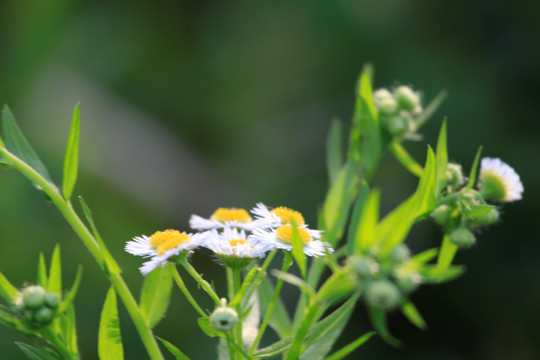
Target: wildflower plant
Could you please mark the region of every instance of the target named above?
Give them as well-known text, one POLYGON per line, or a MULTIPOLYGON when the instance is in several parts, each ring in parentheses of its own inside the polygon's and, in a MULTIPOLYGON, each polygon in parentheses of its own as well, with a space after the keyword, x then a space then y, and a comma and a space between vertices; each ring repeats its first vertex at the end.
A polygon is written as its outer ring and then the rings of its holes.
MULTIPOLYGON (((427 324, 410 298, 418 287, 453 280, 464 272, 463 266, 453 264, 456 251, 465 250, 475 243, 477 230, 498 221, 501 207, 507 202, 522 199, 523 186, 518 175, 510 166, 498 159, 482 158, 480 148, 467 175, 460 164, 450 162, 447 146, 447 121, 443 120, 435 148, 428 145, 423 165, 416 161, 402 145, 407 140, 421 141, 419 130, 434 113, 445 97, 444 91, 426 105, 422 104, 420 93, 407 86, 372 91, 372 67, 367 65, 359 77, 354 115, 348 134, 339 119, 332 122, 328 139, 329 192, 321 200, 317 226, 308 225, 300 212, 280 204, 255 203, 252 209, 220 207, 207 217, 194 214, 189 221, 191 229, 167 229, 126 239, 125 252, 141 257, 140 274, 145 278, 139 303, 121 276, 120 268, 97 229, 90 210, 83 198, 78 198, 83 217, 79 216, 72 201, 77 176, 79 131, 79 105, 75 109, 65 154, 62 187, 53 183, 47 170, 20 131, 9 108, 2 110, 3 136, 0 140, 0 160, 6 166, 20 171, 56 206, 93 256, 111 284, 103 306, 97 343, 100 359, 123 359, 123 345, 118 317, 117 296, 127 311, 151 360, 163 359, 165 350, 178 359, 198 358, 196 354, 185 354, 180 347, 154 334, 153 328, 166 315, 172 286, 177 285, 199 317, 196 324, 181 324, 200 328, 200 334, 220 339, 215 358, 232 360, 273 358, 294 359, 342 359, 355 351, 376 333, 390 344, 399 345, 386 323, 387 313, 397 310, 422 330, 427 324), (418 186, 407 199, 382 217, 379 210, 382 193, 371 182, 383 154, 388 150, 408 171, 418 177, 418 186), (222 294, 190 263, 190 254, 201 250, 214 256, 222 266, 227 285, 227 292, 222 294), (338 350, 335 345, 358 303, 366 305, 374 329, 338 350), (443 235, 437 246, 415 253, 405 243, 413 225, 426 220, 439 224, 443 235), (280 296, 284 282, 298 288, 298 298, 291 317, 280 296), (198 293, 192 293, 183 282, 187 275, 199 284, 198 293), (270 327, 280 340, 266 345, 264 336, 270 327), (204 309, 200 304, 200 297, 207 297, 213 301, 213 309, 204 309), (273 259, 282 259, 281 268, 271 268, 273 259)), ((17 344, 30 359, 80 359, 76 334, 74 300, 81 277, 80 270, 70 290, 64 292, 61 281, 60 249, 56 247, 47 273, 44 257, 40 257, 37 282, 17 288, 0 272, 0 295, 5 302, 0 308, 0 323, 40 340, 37 345, 17 344)))

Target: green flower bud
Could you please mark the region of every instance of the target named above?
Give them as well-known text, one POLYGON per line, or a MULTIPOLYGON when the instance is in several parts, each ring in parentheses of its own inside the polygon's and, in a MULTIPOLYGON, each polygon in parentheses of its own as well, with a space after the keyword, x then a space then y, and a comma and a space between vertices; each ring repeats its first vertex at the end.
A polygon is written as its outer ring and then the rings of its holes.
POLYGON ((387 280, 376 280, 369 285, 367 289, 365 294, 366 300, 369 305, 374 306, 385 309, 391 309, 397 306, 401 299, 401 295, 399 290, 394 283, 387 280))
POLYGON ((238 315, 236 311, 232 308, 224 306, 221 306, 216 308, 210 317, 210 322, 212 326, 217 330, 224 331, 228 331, 232 329, 236 324, 238 320, 238 315))
POLYGON ((45 325, 51 322, 54 316, 54 312, 49 308, 45 306, 43 306, 35 312, 35 320, 41 324, 45 325))
POLYGON ((440 225, 443 226, 447 226, 449 223, 451 219, 451 214, 453 210, 450 206, 446 205, 440 205, 433 211, 432 216, 435 222, 440 225))
POLYGON ((348 259, 348 262, 352 267, 357 274, 361 277, 367 277, 371 275, 378 270, 379 264, 375 260, 370 257, 366 256, 353 256, 348 259))
POLYGON ((45 296, 45 305, 52 309, 54 309, 58 307, 60 303, 61 299, 60 294, 56 293, 47 293, 45 296))
POLYGON ((451 242, 460 247, 469 247, 473 244, 474 244, 476 240, 474 235, 470 230, 465 227, 460 227, 450 233, 449 238, 451 242))
POLYGON ((35 320, 34 317, 34 311, 30 309, 26 309, 25 311, 24 309, 23 315, 24 319, 28 322, 31 323, 35 320))
POLYGON ((409 130, 409 120, 407 117, 399 116, 395 116, 397 117, 393 117, 388 121, 387 126, 387 128, 390 133, 395 136, 398 136, 403 134, 409 130))
POLYGON ((403 109, 408 111, 412 111, 416 109, 420 104, 420 100, 418 94, 413 91, 410 87, 406 86, 399 86, 395 91, 395 96, 400 109, 403 109))
POLYGON ((46 292, 44 288, 40 286, 33 286, 35 285, 26 287, 22 292, 23 300, 26 307, 31 308, 36 308, 40 307, 44 304, 46 292))
POLYGON ((408 274, 401 276, 397 276, 396 279, 398 287, 405 293, 409 293, 417 289, 419 285, 421 280, 420 276, 416 273, 411 273, 413 274, 408 274))
POLYGON ((499 212, 494 208, 493 208, 486 214, 482 216, 475 219, 474 220, 480 225, 490 225, 498 221, 499 219, 499 212))
POLYGON ((447 181, 448 185, 453 186, 458 186, 463 184, 464 180, 462 169, 461 165, 453 163, 449 163, 448 162, 446 171, 447 181))
POLYGON ((401 263, 407 261, 410 257, 410 250, 407 245, 403 244, 399 244, 391 251, 390 256, 390 260, 396 263, 401 263))
POLYGON ((391 92, 384 88, 383 88, 376 90, 373 94, 373 98, 375 105, 378 105, 382 101, 383 101, 388 98, 393 99, 394 97, 391 92))

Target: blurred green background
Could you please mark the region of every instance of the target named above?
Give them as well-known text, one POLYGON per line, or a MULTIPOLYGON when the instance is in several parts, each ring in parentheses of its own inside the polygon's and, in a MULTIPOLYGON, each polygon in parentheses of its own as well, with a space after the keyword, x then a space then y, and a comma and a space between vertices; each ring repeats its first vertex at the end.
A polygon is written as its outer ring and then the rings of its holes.
MULTIPOLYGON (((471 2, 314 0, 292 1, 131 1, 5 0, 0 3, 0 102, 9 104, 23 130, 55 178, 60 183, 62 155, 74 103, 81 101, 81 168, 76 193, 84 195, 108 244, 124 269, 125 279, 137 295, 142 279, 137 270, 141 260, 123 252, 125 242, 135 236, 166 228, 186 229, 190 213, 209 215, 217 206, 252 206, 260 200, 271 206, 283 204, 302 211, 312 225, 326 190, 325 137, 332 117, 338 116, 348 124, 353 110, 355 80, 365 62, 375 64, 377 87, 412 83, 429 101, 444 87, 450 95, 432 121, 423 130, 426 142, 405 144, 416 157, 423 162, 426 143, 433 144, 443 117, 448 115, 450 158, 469 168, 478 145, 484 145, 484 156, 501 157, 520 173, 525 187, 524 200, 504 207, 503 221, 480 234, 477 246, 458 255, 457 262, 468 266, 468 272, 456 281, 444 285, 423 287, 412 296, 430 326, 425 333, 413 327, 398 312, 390 317, 391 331, 406 344, 400 351, 374 337, 350 359, 540 359, 540 251, 537 204, 540 181, 539 151, 540 9, 538 2, 489 0, 471 2)), ((0 171, 0 269, 17 287, 34 280, 39 252, 50 255, 56 242, 62 246, 66 288, 80 262, 84 265, 83 281, 76 303, 80 348, 84 359, 96 359, 99 315, 108 285, 104 275, 54 208, 21 176, 10 170, 0 171)), ((175 288, 170 311, 154 332, 174 343, 194 359, 213 359, 215 340, 204 337, 196 324, 196 315, 175 288)), ((375 179, 383 194, 383 207, 386 212, 413 191, 416 180, 387 155, 375 179)), ((120 312, 126 359, 146 359, 146 354, 124 309, 120 312)), ((441 233, 427 221, 416 227, 408 243, 416 250, 439 245, 441 233)), ((23 359, 13 341, 28 341, 25 337, 0 327, 0 359, 23 359)), ((223 274, 208 256, 196 254, 192 261, 222 290, 223 274)), ((370 327, 364 308, 359 305, 342 341, 347 342, 370 327)), ((296 293, 289 288, 286 295, 292 298, 296 293)))

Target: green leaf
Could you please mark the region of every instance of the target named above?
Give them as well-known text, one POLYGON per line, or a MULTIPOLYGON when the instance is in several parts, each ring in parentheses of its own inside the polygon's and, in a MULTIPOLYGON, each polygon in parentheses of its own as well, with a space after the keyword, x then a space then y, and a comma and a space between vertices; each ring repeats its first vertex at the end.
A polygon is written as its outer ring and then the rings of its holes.
POLYGON ((330 182, 331 185, 337 178, 340 170, 343 165, 343 127, 341 121, 335 117, 332 121, 328 136, 327 143, 327 165, 330 182))
POLYGON ((67 142, 64 160, 63 175, 63 184, 62 188, 64 198, 67 202, 70 198, 76 182, 78 169, 79 134, 80 130, 80 117, 79 104, 77 104, 74 109, 70 131, 67 142))
POLYGON ((104 269, 112 274, 120 274, 120 269, 117 263, 108 250, 103 241, 95 225, 90 208, 88 206, 82 196, 79 196, 80 203, 84 214, 90 226, 91 231, 99 245, 104 261, 103 265, 104 269))
POLYGON ((447 175, 446 175, 448 159, 447 146, 447 120, 445 119, 442 124, 438 139, 436 151, 437 175, 437 184, 436 191, 437 197, 446 186, 447 180, 447 175))
POLYGON ((400 162, 405 168, 407 170, 415 176, 419 177, 423 174, 423 169, 421 165, 411 156, 397 139, 390 143, 389 148, 398 162, 400 162))
POLYGON ((409 301, 407 301, 401 306, 401 310, 403 314, 407 317, 412 324, 423 330, 427 328, 427 325, 425 321, 413 303, 409 301))
POLYGON ((469 180, 466 186, 467 189, 472 189, 476 181, 477 175, 477 171, 480 159, 481 153, 483 149, 483 147, 479 147, 479 148, 476 154, 472 165, 471 168, 469 176, 469 180))
POLYGON ((377 333, 373 332, 369 332, 365 334, 364 334, 354 341, 350 343, 341 349, 325 359, 326 360, 340 360, 344 358, 355 350, 362 345, 367 341, 374 335, 377 333))
POLYGON ((45 288, 47 288, 48 281, 46 264, 45 259, 43 253, 40 253, 39 261, 38 265, 37 284, 45 288))
POLYGON ((157 268, 146 276, 143 285, 140 302, 140 310, 149 327, 152 328, 162 319, 168 307, 173 281, 171 269, 174 265, 172 264, 167 264, 166 266, 157 268))
POLYGON ((337 243, 343 234, 348 217, 350 208, 358 189, 359 184, 358 175, 360 168, 358 163, 354 162, 348 161, 344 166, 329 191, 325 200, 322 210, 322 222, 325 228, 324 238, 333 246, 337 243))
POLYGON ((70 289, 66 294, 58 309, 59 314, 60 313, 72 306, 72 303, 77 293, 80 283, 82 276, 82 265, 79 265, 78 268, 75 278, 75 279, 70 289))
POLYGON ((219 331, 212 326, 208 317, 201 317, 197 319, 197 322, 202 331, 207 335, 211 337, 215 337, 217 336, 225 338, 225 335, 223 331, 219 331))
POLYGON ((57 316, 59 323, 58 327, 62 337, 66 341, 64 341, 67 346, 68 350, 75 354, 78 354, 77 337, 75 315, 75 311, 73 306, 69 306, 63 313, 57 316))
POLYGON ((423 111, 415 120, 418 129, 426 123, 429 119, 436 111, 442 103, 447 95, 447 91, 443 90, 438 93, 438 94, 424 109, 423 111))
POLYGON ((360 220, 363 215, 364 209, 370 192, 368 184, 364 181, 361 186, 355 205, 354 205, 349 226, 347 233, 347 255, 351 255, 357 252, 356 241, 358 232, 360 228, 360 220))
MULTIPOLYGON (((281 339, 291 334, 291 321, 286 309, 281 299, 278 297, 274 308, 273 315, 270 319, 269 324, 276 332, 281 339)), ((261 308, 261 313, 264 314, 269 305, 269 302, 273 295, 274 289, 269 279, 265 275, 258 289, 261 308)))
POLYGON ((6 147, 10 152, 26 163, 31 167, 50 183, 52 184, 49 173, 20 130, 11 111, 7 105, 3 107, 2 116, 2 126, 4 134, 4 139, 6 147))
POLYGON ((428 249, 417 254, 411 257, 411 261, 415 263, 419 263, 421 264, 426 263, 430 261, 436 257, 440 249, 434 248, 430 249, 428 249))
POLYGON ((464 212, 467 217, 471 219, 473 219, 481 217, 485 215, 491 211, 496 206, 486 205, 479 205, 473 204, 475 205, 469 205, 464 207, 464 212))
POLYGON ((105 302, 102 310, 99 329, 98 342, 98 352, 100 360, 120 360, 124 358, 117 308, 116 294, 112 285, 107 294, 105 302))
POLYGON ((53 353, 48 351, 43 350, 30 345, 18 342, 14 342, 19 348, 29 359, 34 360, 57 360, 61 359, 57 356, 53 355, 53 353))
POLYGON ((168 341, 156 336, 156 337, 167 349, 171 354, 175 356, 177 360, 190 360, 190 358, 188 357, 178 349, 178 348, 168 341))
POLYGON ((367 197, 365 208, 360 219, 355 233, 354 234, 356 246, 355 247, 355 253, 359 254, 363 253, 373 245, 374 245, 377 240, 378 232, 379 212, 380 193, 376 188, 370 193, 368 199, 367 197))
POLYGON ((284 281, 299 288, 303 292, 312 297, 316 296, 314 289, 305 281, 299 277, 292 274, 280 271, 276 269, 271 270, 272 275, 282 279, 284 281))
POLYGON ((56 293, 61 294, 62 292, 61 266, 60 246, 57 244, 54 249, 51 261, 47 285, 47 291, 56 293))
POLYGON ((436 284, 447 282, 453 280, 463 274, 466 270, 464 266, 452 266, 442 269, 437 267, 437 265, 425 265, 419 269, 419 273, 423 276, 423 281, 426 283, 438 283, 436 284))
POLYGON ((335 342, 339 337, 346 325, 354 309, 358 296, 353 296, 332 314, 328 316, 320 322, 317 325, 309 335, 305 344, 306 350, 300 355, 300 360, 322 360, 330 351, 335 342))
POLYGON ((304 244, 300 237, 297 226, 294 222, 292 225, 292 254, 301 272, 302 278, 306 279, 306 257, 303 250, 304 244))
POLYGON ((458 249, 458 246, 451 242, 448 235, 446 233, 443 238, 442 244, 437 262, 437 268, 441 270, 445 270, 451 265, 455 255, 458 249))
POLYGON ((12 302, 16 299, 18 292, 18 291, 0 271, 0 294, 6 301, 11 303, 12 302))
POLYGON ((376 307, 369 307, 370 318, 373 325, 377 331, 380 337, 392 346, 397 347, 401 346, 401 341, 392 336, 389 331, 387 326, 386 319, 386 310, 376 307))

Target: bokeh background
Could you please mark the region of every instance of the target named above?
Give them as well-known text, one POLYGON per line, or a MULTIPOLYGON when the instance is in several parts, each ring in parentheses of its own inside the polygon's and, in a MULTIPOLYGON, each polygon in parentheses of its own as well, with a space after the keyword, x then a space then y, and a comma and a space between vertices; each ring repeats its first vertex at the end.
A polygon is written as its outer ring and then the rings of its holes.
MULTIPOLYGON (((444 88, 450 96, 423 131, 425 142, 405 144, 416 157, 423 162, 426 143, 434 144, 443 116, 448 116, 450 157, 468 169, 478 145, 484 145, 484 155, 499 157, 513 166, 521 176, 526 190, 524 200, 505 206, 503 221, 480 234, 477 246, 459 253, 456 261, 469 267, 467 274, 449 284, 423 287, 412 296, 430 326, 426 332, 414 328, 398 312, 390 317, 391 331, 405 343, 404 349, 396 350, 375 337, 350 357, 370 359, 540 359, 540 249, 538 225, 540 79, 540 5, 532 1, 481 0, 472 2, 315 0, 283 1, 133 1, 5 0, 0 3, 0 102, 9 104, 24 132, 59 183, 61 164, 73 106, 81 101, 81 168, 76 193, 84 195, 108 244, 124 269, 125 279, 138 292, 142 279, 137 270, 140 260, 123 252, 124 243, 134 236, 165 228, 185 228, 190 214, 208 215, 218 206, 250 207, 257 201, 296 208, 313 224, 327 187, 324 153, 327 128, 335 115, 348 124, 353 110, 355 80, 365 62, 376 65, 375 86, 415 85, 428 101, 444 88)), ((17 287, 34 280, 40 251, 49 257, 56 242, 62 245, 65 287, 71 282, 78 264, 84 264, 83 282, 76 302, 80 349, 84 359, 96 359, 99 315, 108 285, 104 275, 54 208, 20 175, 10 170, 0 171, 0 269, 17 287)), ((197 327, 195 314, 175 288, 170 311, 155 330, 195 359, 213 359, 215 340, 207 339, 197 327)), ((387 155, 376 176, 386 212, 413 191, 416 180, 387 155)), ((121 321, 127 359, 147 358, 127 314, 121 308, 121 321)), ((427 221, 417 226, 408 241, 415 250, 439 245, 440 231, 427 221)), ((29 339, 0 327, 0 359, 23 359, 13 342, 29 339)), ((343 337, 343 343, 371 328, 363 306, 359 305, 343 337)), ((221 289, 223 280, 219 267, 205 255, 195 255, 194 264, 221 289)), ((286 297, 294 298, 294 289, 286 289, 286 297)))

